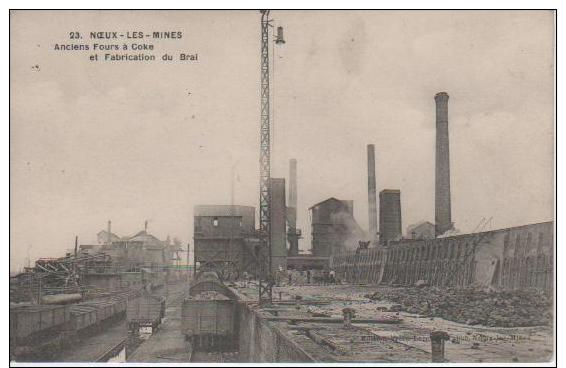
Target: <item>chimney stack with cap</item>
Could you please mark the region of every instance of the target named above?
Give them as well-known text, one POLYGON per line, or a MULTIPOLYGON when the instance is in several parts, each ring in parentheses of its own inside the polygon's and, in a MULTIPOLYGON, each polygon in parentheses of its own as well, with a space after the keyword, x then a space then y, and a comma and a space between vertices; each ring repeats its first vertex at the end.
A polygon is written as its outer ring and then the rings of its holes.
POLYGON ((435 95, 436 109, 436 155, 435 178, 435 235, 438 236, 453 228, 451 217, 450 182, 449 138, 448 123, 448 101, 449 97, 446 92, 440 92, 435 95))

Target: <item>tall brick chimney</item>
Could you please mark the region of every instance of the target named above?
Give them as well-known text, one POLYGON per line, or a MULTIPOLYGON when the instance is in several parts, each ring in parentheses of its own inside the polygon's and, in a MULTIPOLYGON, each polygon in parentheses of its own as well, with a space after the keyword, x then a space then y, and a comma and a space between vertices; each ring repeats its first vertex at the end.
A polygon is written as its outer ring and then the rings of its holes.
POLYGON ((373 144, 368 144, 367 147, 368 178, 368 208, 369 230, 369 239, 373 241, 377 241, 377 214, 376 191, 375 161, 375 150, 373 144))
POLYGON ((400 190, 384 189, 379 194, 379 207, 380 211, 379 216, 379 231, 380 243, 384 244, 391 240, 399 240, 402 235, 402 222, 400 196, 400 190))
POLYGON ((453 228, 453 224, 451 220, 450 178, 449 142, 448 119, 448 101, 449 97, 446 92, 440 92, 435 95, 436 109, 436 155, 435 178, 435 235, 438 236, 453 228))

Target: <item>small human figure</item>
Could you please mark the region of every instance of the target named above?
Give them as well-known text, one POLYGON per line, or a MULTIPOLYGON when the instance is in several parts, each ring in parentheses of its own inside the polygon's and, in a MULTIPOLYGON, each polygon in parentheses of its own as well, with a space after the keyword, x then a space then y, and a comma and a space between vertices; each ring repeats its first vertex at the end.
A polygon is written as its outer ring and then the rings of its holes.
POLYGON ((335 271, 333 270, 332 269, 329 273, 330 282, 331 284, 335 284, 336 280, 335 279, 335 271))
POLYGON ((245 270, 243 273, 243 277, 244 283, 247 288, 248 285, 248 274, 245 270))

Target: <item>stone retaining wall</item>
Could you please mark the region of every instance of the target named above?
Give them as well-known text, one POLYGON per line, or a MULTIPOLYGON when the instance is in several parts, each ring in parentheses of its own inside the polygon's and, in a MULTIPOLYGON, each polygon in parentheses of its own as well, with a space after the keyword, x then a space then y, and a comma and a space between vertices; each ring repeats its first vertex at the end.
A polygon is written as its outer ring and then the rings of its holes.
POLYGON ((248 303, 242 302, 238 304, 239 328, 239 350, 242 361, 251 362, 271 362, 275 363, 296 362, 311 362, 314 360, 292 341, 283 334, 275 325, 264 319, 261 316, 254 308, 255 303, 248 303))
POLYGON ((337 279, 353 283, 414 285, 419 279, 436 286, 489 286, 505 289, 511 289, 531 287, 550 291, 553 286, 553 256, 554 252, 553 221, 517 227, 478 233, 426 240, 402 240, 398 242, 391 242, 386 246, 342 253, 331 258, 331 268, 335 270, 337 279))

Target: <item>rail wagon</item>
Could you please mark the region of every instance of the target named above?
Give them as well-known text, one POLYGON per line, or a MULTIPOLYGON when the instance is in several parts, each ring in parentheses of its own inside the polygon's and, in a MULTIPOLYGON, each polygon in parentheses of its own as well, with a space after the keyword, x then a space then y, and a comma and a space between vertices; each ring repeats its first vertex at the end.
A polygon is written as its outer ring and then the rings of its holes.
POLYGON ((237 345, 236 322, 236 297, 231 290, 222 283, 215 272, 205 272, 198 275, 190 287, 189 296, 184 299, 182 309, 182 332, 190 343, 195 351, 227 351, 232 349, 237 345))
POLYGON ((114 315, 114 306, 112 302, 105 300, 98 300, 79 304, 82 306, 87 306, 95 308, 97 313, 97 323, 103 322, 113 317, 114 315))
POLYGON ((76 304, 52 304, 48 305, 10 304, 10 354, 15 359, 41 359, 42 354, 50 354, 65 346, 69 345, 85 334, 97 330, 110 321, 124 316, 128 302, 129 294, 115 295, 76 304))
POLYGON ((129 330, 134 332, 142 330, 152 333, 153 331, 160 323, 165 314, 165 297, 160 297, 152 296, 148 294, 144 294, 138 298, 127 303, 127 312, 126 310, 129 330))
POLYGON ((114 296, 109 299, 113 304, 114 315, 117 315, 125 313, 127 308, 127 303, 128 303, 126 298, 119 296, 114 296))
POLYGON ((61 330, 63 330, 70 321, 70 307, 67 305, 10 305, 10 336, 12 340, 18 343, 23 343, 45 335, 51 333, 56 333, 61 330))
POLYGON ((71 323, 70 327, 72 331, 78 332, 94 326, 97 324, 97 312, 95 308, 90 306, 82 305, 74 305, 70 307, 71 319, 71 323))

